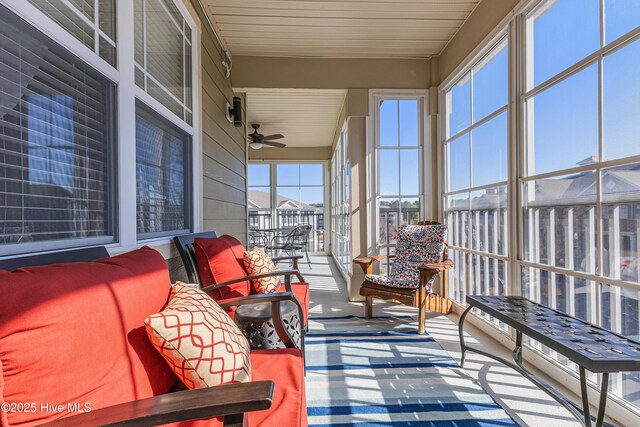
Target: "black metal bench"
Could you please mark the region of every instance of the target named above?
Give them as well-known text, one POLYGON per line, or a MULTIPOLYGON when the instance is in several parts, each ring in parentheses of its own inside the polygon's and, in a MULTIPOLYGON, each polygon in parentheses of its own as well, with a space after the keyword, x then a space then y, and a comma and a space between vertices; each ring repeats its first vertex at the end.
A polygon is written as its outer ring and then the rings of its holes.
POLYGON ((464 366, 465 352, 472 351, 494 359, 512 368, 527 378, 565 407, 585 426, 591 426, 592 419, 590 412, 587 391, 586 370, 596 373, 602 373, 600 397, 596 426, 603 426, 608 389, 609 374, 624 371, 640 371, 640 343, 618 334, 521 297, 513 296, 466 296, 468 307, 461 316, 459 323, 459 333, 462 355, 460 366, 464 366), (552 387, 527 370, 522 363, 522 340, 523 334, 537 341, 564 356, 579 366, 582 402, 583 406, 582 410, 552 387), (516 331, 516 345, 512 355, 515 364, 495 355, 465 344, 464 340, 463 327, 465 318, 472 308, 477 308, 510 326, 516 331))

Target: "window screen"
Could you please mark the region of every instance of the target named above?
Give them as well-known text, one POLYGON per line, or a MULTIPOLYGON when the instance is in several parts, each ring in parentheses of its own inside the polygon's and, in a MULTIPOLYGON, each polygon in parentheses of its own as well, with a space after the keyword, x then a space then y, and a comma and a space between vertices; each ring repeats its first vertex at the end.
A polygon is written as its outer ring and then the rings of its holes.
POLYGON ((191 186, 189 178, 190 140, 189 136, 166 121, 139 104, 137 110, 136 129, 137 215, 137 231, 139 238, 148 238, 190 230, 190 200, 191 186))
POLYGON ((192 120, 191 41, 193 32, 172 0, 135 0, 135 54, 136 84, 191 126, 192 120))
POLYGON ((115 67, 116 62, 115 23, 115 0, 27 0, 60 25, 71 34, 99 55, 103 59, 115 67), (99 21, 96 26, 96 15, 99 21))
POLYGON ((0 193, 0 254, 14 253, 31 250, 36 246, 40 249, 86 245, 91 242, 88 237, 102 243, 114 241, 114 217, 113 212, 116 189, 112 180, 115 173, 114 154, 114 111, 115 85, 107 79, 59 46, 4 7, 0 7, 0 193))

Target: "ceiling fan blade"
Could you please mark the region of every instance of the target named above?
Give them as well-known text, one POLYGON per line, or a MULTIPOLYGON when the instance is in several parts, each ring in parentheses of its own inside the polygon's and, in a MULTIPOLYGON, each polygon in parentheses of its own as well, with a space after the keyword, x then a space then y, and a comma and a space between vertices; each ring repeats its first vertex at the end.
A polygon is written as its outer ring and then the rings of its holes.
POLYGON ((265 136, 263 139, 263 141, 273 140, 280 139, 284 138, 284 135, 280 134, 273 134, 271 135, 265 136))
POLYGON ((286 147, 286 144, 281 143, 277 142, 267 141, 263 140, 262 143, 265 145, 274 147, 278 148, 282 148, 286 147))

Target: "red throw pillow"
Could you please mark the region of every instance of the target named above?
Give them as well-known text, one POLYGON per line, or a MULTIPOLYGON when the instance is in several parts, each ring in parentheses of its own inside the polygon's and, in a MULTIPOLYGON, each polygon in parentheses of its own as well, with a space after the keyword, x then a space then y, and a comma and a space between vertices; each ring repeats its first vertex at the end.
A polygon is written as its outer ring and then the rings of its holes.
MULTIPOLYGON (((247 275, 245 270, 239 263, 229 242, 226 236, 218 238, 196 238, 194 241, 194 251, 199 274, 203 282, 201 285, 204 287, 219 283, 241 278, 247 275)), ((250 295, 250 286, 249 281, 242 281, 234 284, 210 291, 209 293, 215 300, 219 300, 250 295)))
POLYGON ((145 319, 146 331, 151 341, 178 377, 189 389, 251 381, 251 370, 249 354, 249 344, 242 332, 225 311, 205 293, 193 286, 178 282, 173 287, 169 303, 161 312, 151 315, 145 319))

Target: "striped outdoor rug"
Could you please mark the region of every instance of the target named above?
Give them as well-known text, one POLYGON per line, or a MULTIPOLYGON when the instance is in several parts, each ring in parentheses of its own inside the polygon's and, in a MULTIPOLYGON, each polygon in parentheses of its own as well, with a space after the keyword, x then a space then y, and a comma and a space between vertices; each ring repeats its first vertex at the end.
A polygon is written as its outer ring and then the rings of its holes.
POLYGON ((390 317, 367 320, 354 316, 310 319, 310 331, 306 338, 306 390, 310 426, 356 426, 360 427, 395 426, 513 426, 517 425, 495 401, 476 383, 460 369, 458 363, 428 335, 417 335, 415 323, 409 323, 407 317, 390 317))

